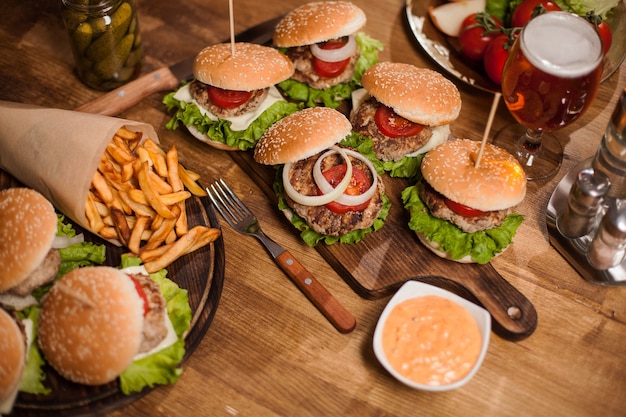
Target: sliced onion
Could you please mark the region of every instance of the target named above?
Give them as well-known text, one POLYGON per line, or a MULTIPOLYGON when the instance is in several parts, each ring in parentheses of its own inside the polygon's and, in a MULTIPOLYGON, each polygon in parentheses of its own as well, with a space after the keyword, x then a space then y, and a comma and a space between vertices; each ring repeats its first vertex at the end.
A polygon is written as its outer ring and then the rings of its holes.
MULTIPOLYGON (((378 175, 372 162, 358 152, 348 149, 342 149, 345 153, 365 163, 372 174, 373 180, 368 190, 361 194, 357 195, 349 195, 342 193, 337 199, 332 201, 348 206, 356 206, 364 203, 373 197, 377 188, 377 183, 378 175)), ((331 193, 335 190, 322 174, 321 167, 321 162, 326 156, 338 152, 334 149, 331 149, 319 158, 314 166, 313 175, 316 183, 321 192, 325 194, 331 193)))
MULTIPOLYGON (((346 150, 337 147, 333 147, 330 149, 339 153, 346 162, 347 166, 346 174, 340 183, 333 189, 331 193, 314 196, 303 195, 295 190, 289 179, 289 173, 292 163, 284 164, 282 178, 285 191, 288 196, 297 203, 309 206, 319 206, 327 204, 339 198, 347 188, 351 180, 352 174, 352 165, 346 153, 346 150)), ((318 161, 323 158, 321 156, 318 161)))
POLYGON ((64 236, 55 236, 52 243, 51 247, 55 249, 60 249, 68 247, 74 244, 80 243, 84 242, 84 238, 83 234, 78 234, 71 238, 64 236))
POLYGON ((321 48, 318 44, 313 44, 310 48, 313 55, 317 58, 323 61, 328 62, 337 62, 342 61, 352 56, 356 51, 358 46, 354 35, 350 35, 346 44, 340 48, 336 49, 325 49, 321 48))

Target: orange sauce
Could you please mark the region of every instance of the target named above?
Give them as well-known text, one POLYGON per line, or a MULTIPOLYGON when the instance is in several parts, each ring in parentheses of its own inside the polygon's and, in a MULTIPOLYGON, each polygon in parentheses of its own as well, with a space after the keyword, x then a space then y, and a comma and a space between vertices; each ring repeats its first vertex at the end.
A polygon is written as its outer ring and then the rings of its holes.
POLYGON ((454 382, 464 377, 474 366, 480 353, 482 339, 478 325, 472 315, 456 302, 434 295, 428 295, 407 300, 395 306, 389 315, 383 328, 382 339, 383 350, 392 367, 403 376, 415 382, 426 385, 441 385, 454 382))

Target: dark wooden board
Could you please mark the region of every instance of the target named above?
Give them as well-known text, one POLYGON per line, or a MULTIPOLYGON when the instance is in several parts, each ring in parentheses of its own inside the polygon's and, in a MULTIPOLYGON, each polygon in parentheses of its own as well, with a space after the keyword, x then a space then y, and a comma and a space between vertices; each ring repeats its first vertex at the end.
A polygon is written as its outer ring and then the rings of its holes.
MULTIPOLYGON (((168 267, 168 277, 188 292, 189 303, 192 311, 192 319, 189 332, 186 336, 186 352, 182 364, 191 356, 209 328, 218 306, 223 286, 225 264, 224 239, 220 238, 209 245, 179 259, 168 267)), ((118 380, 106 385, 91 387, 73 383, 63 378, 47 365, 45 386, 52 388, 52 392, 47 395, 35 395, 19 393, 11 416, 65 417, 90 416, 106 414, 132 403, 152 390, 146 389, 139 393, 130 395, 121 394, 118 380)), ((216 212, 206 199, 192 198, 187 205, 188 217, 190 226, 201 224, 219 228, 220 224, 216 212)), ((85 233, 85 240, 106 245, 106 265, 119 266, 120 257, 126 250, 122 247, 116 246, 84 230, 79 225, 73 225, 77 231, 85 233)), ((0 170, 0 189, 22 186, 9 175, 0 170)))
MULTIPOLYGON (((375 233, 368 234, 363 241, 353 245, 341 244, 328 245, 319 244, 315 247, 324 258, 353 289, 359 295, 368 299, 380 298, 392 294, 402 283, 412 279, 443 287, 471 299, 484 307, 490 312, 494 331, 502 337, 511 340, 521 340, 531 335, 537 326, 537 313, 532 303, 494 269, 492 265, 462 264, 440 258, 421 245, 416 236, 408 227, 408 214, 403 207, 400 196, 403 189, 409 185, 408 180, 384 176, 387 195, 393 203, 384 227, 375 233)), ((277 200, 272 187, 275 177, 275 168, 255 163, 250 152, 228 152, 232 159, 248 174, 270 199, 277 200)))

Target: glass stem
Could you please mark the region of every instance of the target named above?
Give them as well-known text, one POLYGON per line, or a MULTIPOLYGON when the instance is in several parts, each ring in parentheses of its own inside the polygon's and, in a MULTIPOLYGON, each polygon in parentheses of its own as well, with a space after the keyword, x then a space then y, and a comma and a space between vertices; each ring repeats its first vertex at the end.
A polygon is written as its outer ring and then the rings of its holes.
POLYGON ((541 149, 542 131, 539 131, 531 129, 527 129, 525 133, 519 140, 519 146, 529 153, 538 153, 541 149))

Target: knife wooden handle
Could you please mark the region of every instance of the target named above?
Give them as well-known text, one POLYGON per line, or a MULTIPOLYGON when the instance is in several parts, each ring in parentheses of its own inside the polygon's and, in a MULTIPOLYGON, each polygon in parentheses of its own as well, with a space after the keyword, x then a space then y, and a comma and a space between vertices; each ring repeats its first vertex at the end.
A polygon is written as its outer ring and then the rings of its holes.
POLYGON ((80 106, 74 110, 88 113, 99 114, 109 116, 115 116, 136 104, 153 93, 174 89, 178 86, 180 81, 173 75, 169 68, 165 67, 142 76, 141 77, 103 95, 94 100, 80 106))
POLYGON ((276 257, 276 262, 308 298, 318 309, 333 325, 340 333, 349 333, 356 327, 356 318, 340 304, 337 299, 332 296, 321 283, 314 278, 312 274, 308 271, 286 250, 276 257))

